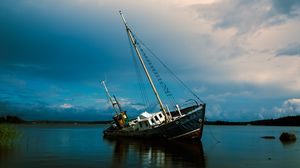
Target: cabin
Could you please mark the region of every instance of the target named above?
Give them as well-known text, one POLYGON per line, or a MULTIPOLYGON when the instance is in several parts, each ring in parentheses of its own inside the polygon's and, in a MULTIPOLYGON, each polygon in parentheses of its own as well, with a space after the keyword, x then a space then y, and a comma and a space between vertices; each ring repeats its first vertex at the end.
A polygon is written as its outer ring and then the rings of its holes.
POLYGON ((165 121, 165 117, 162 112, 159 112, 153 113, 144 112, 138 116, 136 122, 137 120, 135 128, 142 130, 152 128, 163 123, 165 121))

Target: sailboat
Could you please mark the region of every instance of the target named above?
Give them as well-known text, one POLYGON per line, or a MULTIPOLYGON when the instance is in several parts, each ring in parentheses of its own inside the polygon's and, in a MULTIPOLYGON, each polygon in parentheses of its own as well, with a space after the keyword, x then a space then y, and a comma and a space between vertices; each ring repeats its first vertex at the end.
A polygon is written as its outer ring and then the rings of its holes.
POLYGON ((126 21, 121 11, 119 11, 120 15, 125 26, 128 37, 133 47, 146 76, 160 108, 159 112, 154 112, 150 113, 145 111, 135 118, 131 120, 128 119, 127 112, 122 109, 119 102, 115 96, 111 96, 106 85, 104 81, 102 81, 107 96, 116 113, 113 117, 113 121, 109 127, 103 131, 104 137, 121 137, 150 138, 158 138, 170 140, 176 140, 185 139, 194 140, 201 139, 203 131, 206 104, 201 101, 200 102, 195 100, 193 104, 187 107, 180 107, 177 103, 173 111, 169 110, 168 106, 164 106, 164 105, 153 81, 148 70, 136 41, 137 41, 126 21))

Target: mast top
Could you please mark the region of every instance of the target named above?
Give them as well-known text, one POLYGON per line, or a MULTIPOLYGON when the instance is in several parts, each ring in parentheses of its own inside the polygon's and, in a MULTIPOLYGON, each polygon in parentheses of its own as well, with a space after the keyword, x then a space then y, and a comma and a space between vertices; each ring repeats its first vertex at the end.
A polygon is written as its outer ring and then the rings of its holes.
POLYGON ((127 28, 128 28, 127 23, 123 14, 121 10, 119 10, 119 12, 121 16, 123 22, 126 27, 127 28))
MULTIPOLYGON (((111 103, 116 113, 118 112, 116 108, 115 109, 115 104, 116 104, 113 100, 109 92, 104 80, 102 81, 101 82, 101 83, 104 87, 106 94, 106 95, 108 99, 111 103)), ((119 110, 121 111, 120 107, 119 110)))

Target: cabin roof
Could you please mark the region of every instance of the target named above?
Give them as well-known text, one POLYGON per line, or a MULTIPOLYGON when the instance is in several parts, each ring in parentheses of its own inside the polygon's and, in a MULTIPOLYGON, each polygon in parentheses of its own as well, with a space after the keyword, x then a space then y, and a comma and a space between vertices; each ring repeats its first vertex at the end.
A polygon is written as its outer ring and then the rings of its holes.
POLYGON ((144 119, 152 117, 153 114, 151 114, 145 111, 146 112, 141 113, 139 116, 140 119, 144 119))

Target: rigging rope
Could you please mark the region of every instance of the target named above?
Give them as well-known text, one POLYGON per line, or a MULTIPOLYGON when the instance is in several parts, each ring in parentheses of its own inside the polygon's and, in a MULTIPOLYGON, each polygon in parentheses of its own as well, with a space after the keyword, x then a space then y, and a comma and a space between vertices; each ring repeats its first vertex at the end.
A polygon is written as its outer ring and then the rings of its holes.
MULTIPOLYGON (((171 75, 174 79, 178 81, 185 89, 202 103, 204 103, 184 82, 160 59, 147 45, 134 34, 132 33, 134 40, 134 42, 140 50, 141 53, 144 57, 146 61, 152 72, 156 78, 162 89, 169 100, 173 107, 175 107, 175 100, 173 95, 167 86, 149 58, 149 57, 144 50, 145 49, 164 67, 171 75)), ((141 96, 148 108, 150 105, 147 93, 146 92, 144 81, 142 77, 141 73, 138 67, 139 64, 137 62, 136 57, 134 57, 133 50, 133 45, 130 41, 129 36, 128 38, 130 45, 132 56, 136 59, 134 59, 136 73, 139 81, 140 81, 139 85, 141 96)))
POLYGON ((140 44, 140 43, 136 41, 137 46, 140 48, 140 52, 141 52, 150 68, 160 85, 162 89, 166 95, 173 107, 175 107, 176 102, 174 97, 173 95, 163 80, 157 69, 156 69, 148 56, 144 51, 144 50, 140 44))
POLYGON ((150 105, 150 102, 148 98, 147 92, 145 88, 145 83, 142 75, 140 70, 138 66, 139 65, 137 61, 137 59, 134 54, 132 43, 130 41, 129 37, 127 36, 129 41, 130 47, 132 58, 134 63, 135 71, 137 77, 140 93, 140 95, 146 107, 147 110, 148 109, 150 105))
POLYGON ((165 69, 169 71, 169 73, 171 73, 176 80, 180 82, 183 87, 184 87, 194 96, 202 103, 204 103, 189 87, 171 70, 156 54, 146 45, 145 45, 137 36, 136 38, 139 42, 140 43, 151 53, 154 57, 155 58, 165 67, 165 69))
MULTIPOLYGON (((221 141, 217 139, 213 132, 212 131, 211 127, 209 126, 204 127, 209 129, 208 130, 211 136, 217 143, 221 143, 221 141)), ((207 121, 207 118, 205 118, 205 121, 207 121)))

